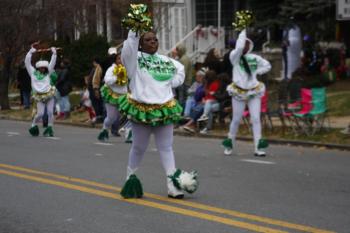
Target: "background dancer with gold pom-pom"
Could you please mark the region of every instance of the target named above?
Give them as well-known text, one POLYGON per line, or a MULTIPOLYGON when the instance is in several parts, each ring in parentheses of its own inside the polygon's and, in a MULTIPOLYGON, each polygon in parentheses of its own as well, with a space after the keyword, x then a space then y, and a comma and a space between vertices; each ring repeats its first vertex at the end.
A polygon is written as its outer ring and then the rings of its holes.
POLYGON ((104 120, 102 129, 97 138, 102 141, 106 140, 110 137, 108 131, 111 127, 114 122, 118 119, 120 119, 120 114, 117 108, 117 104, 118 98, 122 95, 127 93, 127 89, 128 79, 125 67, 121 64, 121 56, 119 52, 118 54, 114 55, 114 62, 107 70, 104 79, 105 84, 101 88, 101 95, 105 103, 106 113, 106 117, 104 120))

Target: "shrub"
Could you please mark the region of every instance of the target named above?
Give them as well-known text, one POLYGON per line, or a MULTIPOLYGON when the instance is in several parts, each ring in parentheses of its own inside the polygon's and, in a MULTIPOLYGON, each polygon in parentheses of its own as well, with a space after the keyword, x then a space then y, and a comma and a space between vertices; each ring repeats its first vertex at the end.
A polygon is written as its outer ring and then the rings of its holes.
POLYGON ((87 34, 82 36, 79 40, 74 41, 70 43, 65 41, 60 41, 54 42, 55 46, 63 48, 63 56, 71 61, 71 76, 72 82, 75 87, 82 87, 84 84, 84 76, 90 74, 92 67, 92 60, 96 57, 102 60, 106 58, 108 49, 110 47, 105 37, 92 34, 87 34))

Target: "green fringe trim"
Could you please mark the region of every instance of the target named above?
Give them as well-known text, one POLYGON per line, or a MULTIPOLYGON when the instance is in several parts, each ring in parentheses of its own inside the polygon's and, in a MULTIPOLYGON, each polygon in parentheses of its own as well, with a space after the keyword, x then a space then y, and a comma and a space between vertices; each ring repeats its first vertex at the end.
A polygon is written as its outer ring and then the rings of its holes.
POLYGON ((37 125, 36 125, 34 126, 33 126, 28 130, 31 135, 34 136, 38 136, 39 134, 39 129, 37 125))
POLYGON ((168 177, 170 178, 174 185, 178 190, 182 190, 181 187, 180 182, 179 184, 178 178, 180 175, 182 171, 179 169, 177 169, 174 173, 173 175, 169 176, 168 177))
POLYGON ((263 149, 268 147, 268 143, 267 140, 263 139, 260 139, 258 145, 258 149, 263 149))
POLYGON ((128 118, 135 122, 146 124, 153 126, 166 125, 176 123, 181 120, 182 108, 177 101, 175 107, 164 107, 159 109, 155 109, 148 111, 142 111, 136 106, 132 104, 128 101, 127 95, 122 95, 118 100, 118 107, 120 112, 128 116, 128 118))
POLYGON ((226 148, 232 149, 233 145, 232 143, 232 139, 228 138, 226 138, 226 139, 222 141, 222 145, 226 148))
POLYGON ((109 134, 107 130, 105 129, 104 129, 99 133, 98 138, 98 140, 103 141, 107 139, 109 139, 109 134))
POLYGON ((128 179, 124 185, 121 191, 121 195, 125 198, 141 198, 143 195, 143 190, 142 185, 140 181, 135 174, 131 174, 128 179))
POLYGON ((54 135, 53 130, 51 126, 48 126, 43 133, 44 136, 49 137, 53 137, 54 135))
POLYGON ((115 93, 109 86, 105 85, 103 85, 100 90, 101 91, 101 95, 104 101, 105 102, 113 105, 117 105, 118 103, 118 99, 121 95, 122 94, 115 93))

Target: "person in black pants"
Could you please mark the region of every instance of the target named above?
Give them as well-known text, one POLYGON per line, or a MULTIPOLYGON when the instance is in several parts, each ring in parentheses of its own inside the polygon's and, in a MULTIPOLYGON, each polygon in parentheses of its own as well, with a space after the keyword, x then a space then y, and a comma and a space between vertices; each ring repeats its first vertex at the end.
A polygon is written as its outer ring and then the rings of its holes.
POLYGON ((102 99, 100 95, 101 82, 103 73, 102 67, 101 67, 99 59, 95 58, 93 61, 93 68, 90 73, 89 77, 88 88, 90 96, 91 101, 94 109, 96 113, 96 122, 100 123, 103 122, 104 116, 103 100, 102 99))
POLYGON ((23 63, 19 68, 17 76, 17 81, 21 96, 21 104, 23 104, 24 109, 29 109, 31 105, 31 89, 32 91, 31 84, 31 79, 23 63))

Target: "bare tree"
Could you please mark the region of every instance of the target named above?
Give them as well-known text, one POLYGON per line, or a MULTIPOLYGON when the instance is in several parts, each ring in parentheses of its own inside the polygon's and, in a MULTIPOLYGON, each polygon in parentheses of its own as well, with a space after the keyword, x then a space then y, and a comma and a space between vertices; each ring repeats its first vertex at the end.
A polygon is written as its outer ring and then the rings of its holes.
MULTIPOLYGON (((105 20, 107 16, 107 7, 111 8, 112 15, 110 15, 109 30, 114 31, 114 37, 124 38, 124 30, 119 26, 122 18, 126 13, 129 5, 131 1, 115 0, 81 0, 77 1, 67 0, 1 0, 0 15, 0 105, 1 109, 9 109, 8 89, 10 80, 14 73, 15 64, 20 62, 31 43, 38 40, 43 41, 62 40, 68 43, 86 33, 105 33, 107 30, 107 24, 105 20), (111 25, 117 25, 117 28, 111 28, 111 25)), ((135 1, 138 3, 145 3, 151 5, 152 0, 146 0, 142 1, 135 1)))
POLYGON ((0 57, 3 63, 3 68, 0 77, 0 103, 1 109, 9 109, 8 88, 14 65, 28 48, 28 46, 34 41, 43 38, 48 35, 42 29, 47 27, 45 17, 46 13, 40 9, 42 6, 36 0, 2 0, 0 10, 0 57))

